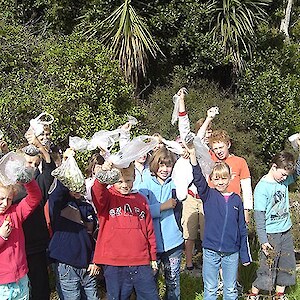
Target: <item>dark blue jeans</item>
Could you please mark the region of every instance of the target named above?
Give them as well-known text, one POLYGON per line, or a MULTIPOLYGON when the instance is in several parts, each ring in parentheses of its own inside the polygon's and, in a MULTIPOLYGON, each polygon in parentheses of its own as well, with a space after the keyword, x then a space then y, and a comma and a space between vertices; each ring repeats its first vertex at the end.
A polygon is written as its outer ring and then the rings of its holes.
POLYGON ((114 266, 106 265, 103 267, 104 271, 104 275, 106 283, 107 294, 108 300, 128 300, 134 288, 138 300, 158 300, 158 294, 156 285, 152 269, 150 265, 136 266, 114 266))

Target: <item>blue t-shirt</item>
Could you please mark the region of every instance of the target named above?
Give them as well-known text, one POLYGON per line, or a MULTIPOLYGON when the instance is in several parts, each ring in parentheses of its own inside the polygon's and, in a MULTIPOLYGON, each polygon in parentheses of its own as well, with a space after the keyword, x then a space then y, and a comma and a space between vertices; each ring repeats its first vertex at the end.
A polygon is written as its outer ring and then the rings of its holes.
POLYGON ((261 179, 255 188, 254 193, 254 210, 259 211, 265 212, 266 226, 266 233, 275 233, 284 232, 290 229, 292 225, 289 209, 289 204, 288 185, 294 182, 294 176, 288 176, 287 179, 281 182, 271 181, 268 180, 264 177, 261 179))

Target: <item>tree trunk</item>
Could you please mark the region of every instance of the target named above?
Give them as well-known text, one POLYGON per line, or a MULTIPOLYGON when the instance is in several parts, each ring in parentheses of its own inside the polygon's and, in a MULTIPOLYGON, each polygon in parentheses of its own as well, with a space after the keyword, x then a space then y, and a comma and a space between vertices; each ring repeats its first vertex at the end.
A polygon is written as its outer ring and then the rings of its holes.
POLYGON ((291 15, 292 8, 293 2, 293 0, 288 0, 288 1, 285 12, 285 17, 281 20, 280 31, 284 33, 286 37, 286 40, 289 40, 289 31, 288 33, 289 26, 291 15))

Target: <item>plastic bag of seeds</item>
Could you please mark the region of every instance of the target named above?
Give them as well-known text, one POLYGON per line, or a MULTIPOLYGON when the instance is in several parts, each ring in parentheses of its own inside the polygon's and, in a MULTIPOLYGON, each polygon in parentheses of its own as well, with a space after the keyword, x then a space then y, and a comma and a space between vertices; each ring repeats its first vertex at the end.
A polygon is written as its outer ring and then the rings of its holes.
POLYGON ((74 192, 85 193, 85 180, 83 175, 77 164, 75 159, 73 156, 69 156, 62 164, 62 165, 57 168, 50 173, 56 178, 65 186, 71 191, 74 192))
POLYGON ((17 182, 26 183, 30 182, 33 178, 34 174, 34 169, 30 167, 26 167, 26 161, 24 157, 14 152, 9 152, 5 156, 4 155, 0 161, 0 180, 5 186, 17 183, 17 182))
POLYGON ((112 169, 108 171, 101 170, 94 176, 102 183, 103 183, 111 185, 115 183, 120 179, 121 175, 120 171, 118 169, 114 168, 112 168, 112 169))

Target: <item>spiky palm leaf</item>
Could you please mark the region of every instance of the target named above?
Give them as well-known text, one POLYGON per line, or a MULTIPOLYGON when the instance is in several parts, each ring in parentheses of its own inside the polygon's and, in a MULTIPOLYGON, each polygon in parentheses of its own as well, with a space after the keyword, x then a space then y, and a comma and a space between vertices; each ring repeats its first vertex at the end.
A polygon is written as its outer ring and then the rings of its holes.
POLYGON ((264 22, 267 16, 265 9, 273 0, 218 0, 214 0, 210 2, 209 9, 211 16, 210 25, 211 23, 211 33, 214 39, 221 43, 225 53, 232 56, 233 62, 237 71, 241 71, 243 68, 243 60, 241 55, 241 51, 244 50, 250 57, 255 34, 254 30, 256 25, 260 22, 264 22))
POLYGON ((146 77, 146 69, 148 61, 148 53, 155 59, 158 52, 163 55, 158 45, 154 40, 145 23, 142 17, 138 15, 135 9, 131 4, 131 0, 124 0, 124 3, 114 11, 111 15, 101 22, 94 26, 90 30, 86 32, 87 34, 91 32, 93 36, 99 29, 103 30, 102 41, 104 44, 108 45, 112 52, 112 58, 119 60, 120 66, 124 72, 126 78, 133 83, 137 85, 141 77, 146 77))

